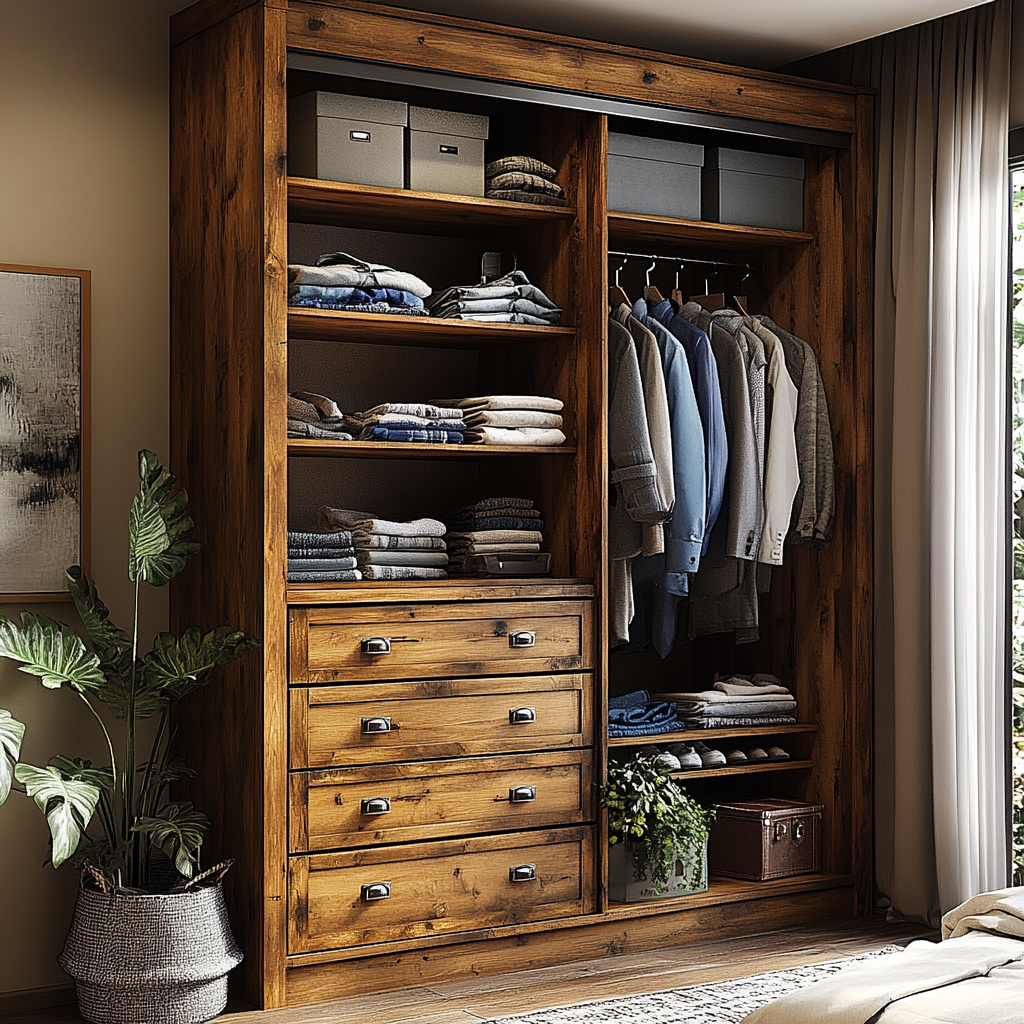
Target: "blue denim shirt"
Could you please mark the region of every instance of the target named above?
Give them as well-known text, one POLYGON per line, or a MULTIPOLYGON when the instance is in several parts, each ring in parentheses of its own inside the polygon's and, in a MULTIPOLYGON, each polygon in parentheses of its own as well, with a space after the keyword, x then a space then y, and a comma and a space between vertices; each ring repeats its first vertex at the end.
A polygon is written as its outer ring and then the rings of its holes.
POLYGON ((728 447, 717 364, 706 333, 677 313, 667 299, 649 310, 651 316, 662 323, 682 344, 686 352, 703 429, 705 448, 705 466, 707 486, 707 506, 705 532, 702 554, 706 553, 711 534, 722 507, 728 461, 728 447))
POLYGON ((676 498, 672 519, 665 527, 666 589, 672 594, 686 594, 688 589, 686 574, 698 571, 705 533, 706 493, 704 435, 685 348, 659 321, 649 315, 646 302, 642 299, 633 304, 633 315, 655 335, 661 352, 671 423, 674 479, 676 498))

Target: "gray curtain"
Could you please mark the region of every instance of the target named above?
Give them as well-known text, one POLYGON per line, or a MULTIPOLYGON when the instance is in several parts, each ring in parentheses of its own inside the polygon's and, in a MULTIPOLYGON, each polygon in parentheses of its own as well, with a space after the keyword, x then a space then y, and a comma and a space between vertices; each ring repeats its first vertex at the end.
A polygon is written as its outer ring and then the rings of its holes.
POLYGON ((875 394, 875 819, 877 884, 891 904, 891 915, 937 925, 940 915, 974 894, 1006 885, 1008 858, 1005 775, 1007 732, 1004 695, 1006 340, 1010 0, 1002 0, 786 67, 790 73, 876 88, 875 394))

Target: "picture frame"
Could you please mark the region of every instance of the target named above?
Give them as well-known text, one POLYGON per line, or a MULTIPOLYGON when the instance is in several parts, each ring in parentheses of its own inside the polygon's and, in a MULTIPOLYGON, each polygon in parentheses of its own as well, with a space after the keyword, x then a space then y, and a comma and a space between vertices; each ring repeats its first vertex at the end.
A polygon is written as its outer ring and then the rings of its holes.
POLYGON ((0 263, 0 604, 26 604, 70 601, 64 584, 66 568, 75 563, 90 571, 90 364, 91 278, 90 271, 0 263))

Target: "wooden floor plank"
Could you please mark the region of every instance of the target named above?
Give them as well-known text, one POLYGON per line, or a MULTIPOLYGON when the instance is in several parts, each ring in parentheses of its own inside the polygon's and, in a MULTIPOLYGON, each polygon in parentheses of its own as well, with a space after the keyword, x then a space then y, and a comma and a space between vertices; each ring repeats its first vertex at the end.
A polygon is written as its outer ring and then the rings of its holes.
MULTIPOLYGON (((936 939, 938 934, 914 925, 887 925, 881 918, 844 922, 831 928, 794 928, 731 939, 669 947, 655 951, 599 958, 546 968, 418 987, 377 995, 352 997, 312 1006, 266 1011, 247 1010, 237 1006, 218 1020, 219 1024, 456 1024, 479 1024, 506 1016, 717 981, 857 955, 893 943, 904 944, 915 937, 936 939)), ((83 1024, 74 1007, 64 1006, 0 1015, 0 1024, 83 1024)))

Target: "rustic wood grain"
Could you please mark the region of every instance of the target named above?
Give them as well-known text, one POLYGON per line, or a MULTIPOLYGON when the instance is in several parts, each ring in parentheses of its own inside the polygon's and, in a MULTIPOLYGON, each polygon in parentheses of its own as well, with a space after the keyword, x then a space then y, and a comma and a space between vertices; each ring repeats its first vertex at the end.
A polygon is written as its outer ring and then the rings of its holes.
POLYGON ((649 252, 666 255, 725 257, 754 257, 768 250, 803 248, 815 239, 811 233, 694 221, 629 213, 610 212, 608 216, 609 247, 614 250, 649 252))
POLYGON ((312 340, 369 343, 447 348, 501 346, 531 342, 557 343, 575 337, 576 329, 570 326, 542 326, 482 321, 461 321, 440 318, 404 316, 292 307, 288 311, 288 331, 290 337, 312 340))
POLYGON ((592 602, 518 602, 506 604, 466 602, 450 605, 403 605, 316 607, 308 610, 308 678, 310 682, 441 677, 454 673, 472 675, 570 671, 593 668, 592 602), (391 637, 391 653, 383 655, 362 654, 361 641, 373 637, 391 637), (533 633, 536 642, 530 647, 512 647, 513 635, 522 632, 533 633))
POLYGON ((290 931, 290 951, 294 953, 378 943, 518 922, 580 914, 583 910, 583 883, 582 830, 569 828, 554 831, 366 849, 353 853, 318 854, 292 859, 292 898, 294 910, 290 931), (390 883, 390 897, 370 902, 360 898, 361 886, 383 881, 390 883), (531 864, 537 877, 529 881, 513 882, 509 874, 515 866, 531 864))
POLYGON ((585 721, 583 708, 590 698, 593 677, 589 674, 453 680, 294 688, 290 696, 294 707, 293 728, 304 728, 300 737, 293 733, 291 766, 296 769, 380 763, 492 753, 561 749, 591 745, 592 735, 584 732, 585 721), (391 717, 392 731, 368 735, 360 730, 363 718, 391 717), (527 706, 535 711, 535 721, 523 724, 511 724, 510 711, 527 706))
POLYGON ((746 738, 793 734, 815 733, 819 727, 811 724, 793 724, 795 725, 725 727, 721 728, 684 730, 669 733, 659 734, 653 737, 610 737, 607 742, 609 747, 629 747, 646 745, 652 741, 660 745, 707 740, 713 742, 718 739, 729 738, 746 738))
POLYGON ((471 196, 460 196, 306 178, 290 177, 288 181, 289 221, 408 232, 414 230, 433 234, 488 238, 496 233, 534 227, 543 223, 572 221, 576 216, 575 206, 543 206, 471 196))
POLYGON ((654 52, 524 30, 343 0, 319 3, 291 3, 288 17, 289 45, 306 50, 431 69, 480 78, 515 81, 536 86, 610 96, 642 102, 839 131, 852 131, 855 126, 853 90, 654 52))
POLYGON ((293 773, 290 777, 291 805, 291 853, 301 853, 465 835, 582 823, 588 816, 591 779, 589 752, 569 751, 562 752, 410 763, 293 773), (367 814, 361 802, 384 796, 391 806, 387 814, 367 814), (510 790, 526 786, 533 787, 534 800, 512 803, 510 790))
POLYGON ((171 56, 171 466, 187 489, 202 551, 171 585, 171 624, 176 632, 192 622, 206 629, 226 623, 263 640, 263 649, 220 671, 214 682, 185 699, 178 713, 181 753, 200 775, 181 788, 214 822, 203 854, 209 859, 236 858, 225 885, 234 929, 245 951, 241 986, 250 1002, 270 1006, 283 1003, 285 958, 286 752, 277 737, 285 735, 287 618, 284 601, 285 347, 285 186, 284 12, 271 4, 220 5, 190 14, 217 13, 216 23, 173 48, 171 56))
POLYGON ((294 605, 379 603, 385 598, 398 603, 448 601, 542 599, 562 598, 579 599, 593 598, 597 592, 591 580, 538 578, 453 578, 437 581, 365 581, 327 586, 316 584, 290 584, 287 593, 288 602, 294 605))
POLYGON ((286 443, 289 455, 300 457, 397 459, 505 459, 530 456, 541 458, 577 455, 577 448, 571 445, 546 446, 420 443, 410 442, 338 441, 313 439, 291 439, 286 443))

